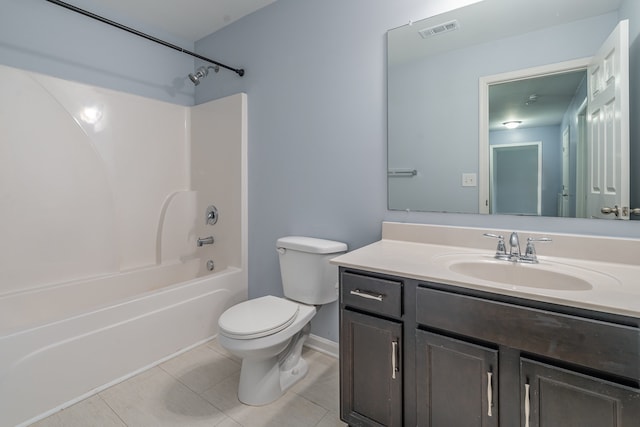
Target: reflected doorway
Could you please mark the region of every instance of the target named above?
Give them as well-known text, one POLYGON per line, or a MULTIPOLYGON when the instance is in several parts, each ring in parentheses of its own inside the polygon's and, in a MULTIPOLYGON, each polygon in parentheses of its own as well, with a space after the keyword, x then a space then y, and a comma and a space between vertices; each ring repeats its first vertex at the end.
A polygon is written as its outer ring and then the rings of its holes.
POLYGON ((496 214, 535 215, 541 215, 542 163, 542 142, 534 142, 492 145, 490 155, 490 191, 491 195, 490 212, 496 214))

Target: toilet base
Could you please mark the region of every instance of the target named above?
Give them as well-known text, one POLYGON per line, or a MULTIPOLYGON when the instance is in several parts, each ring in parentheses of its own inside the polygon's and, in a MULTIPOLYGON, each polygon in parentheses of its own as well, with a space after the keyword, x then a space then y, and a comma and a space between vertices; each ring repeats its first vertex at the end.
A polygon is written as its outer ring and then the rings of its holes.
POLYGON ((308 323, 303 330, 294 336, 284 351, 280 354, 264 359, 245 358, 242 362, 238 392, 238 397, 241 402, 248 405, 259 406, 271 403, 279 398, 291 387, 306 376, 308 369, 308 364, 301 356, 302 346, 309 333, 310 327, 308 323))
POLYGON ((308 363, 302 358, 300 358, 297 365, 292 369, 285 371, 281 371, 276 361, 271 359, 254 363, 256 361, 243 360, 238 391, 238 398, 242 403, 253 406, 262 406, 273 402, 279 398, 291 387, 306 376, 308 369, 308 363), (256 378, 261 378, 257 382, 256 378), (269 362, 275 362, 275 364, 269 362))

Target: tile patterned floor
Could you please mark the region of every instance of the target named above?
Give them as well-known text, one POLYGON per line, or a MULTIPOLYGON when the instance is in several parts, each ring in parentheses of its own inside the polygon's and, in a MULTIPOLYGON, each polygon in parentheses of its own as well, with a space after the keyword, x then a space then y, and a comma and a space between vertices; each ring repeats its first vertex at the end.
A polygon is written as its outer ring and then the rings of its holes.
POLYGON ((231 427, 322 427, 345 426, 339 419, 339 379, 337 359, 313 350, 305 348, 302 356, 309 362, 309 371, 306 377, 274 403, 260 407, 247 406, 239 402, 236 395, 239 377, 240 363, 223 349, 214 340, 193 349, 38 422, 33 427, 155 427, 170 426, 189 427, 208 426, 231 427))

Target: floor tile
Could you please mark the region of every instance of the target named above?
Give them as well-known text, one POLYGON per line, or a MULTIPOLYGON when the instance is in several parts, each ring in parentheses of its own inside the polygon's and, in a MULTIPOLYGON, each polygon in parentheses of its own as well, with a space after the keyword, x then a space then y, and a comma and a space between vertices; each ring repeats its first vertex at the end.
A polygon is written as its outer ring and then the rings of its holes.
POLYGON ((316 351, 304 348, 303 355, 309 366, 309 370, 304 379, 292 387, 291 391, 296 393, 324 408, 330 411, 339 413, 339 367, 338 360, 332 357, 316 351))
POLYGON ((215 351, 207 345, 201 345, 160 365, 160 367, 195 392, 200 393, 232 375, 240 370, 240 364, 237 362, 215 351))
POLYGON ((221 427, 342 427, 346 425, 339 420, 339 360, 305 347, 303 354, 309 365, 309 371, 305 377, 274 403, 259 407, 244 405, 237 398, 237 392, 241 359, 233 357, 214 340, 174 358, 34 424, 35 427, 84 427, 88 426, 121 427, 169 426, 192 427, 206 426, 221 427))
POLYGON ((317 425, 316 427, 345 427, 348 425, 341 421, 338 413, 328 412, 317 425))
POLYGON ((226 417, 216 408, 193 391, 161 369, 157 367, 144 372, 133 378, 108 389, 99 394, 105 401, 120 417, 130 427, 192 426, 213 426, 223 421, 226 417))
POLYGON ((125 423, 116 414, 97 394, 78 403, 52 415, 32 425, 32 427, 83 427, 90 426, 113 427, 126 427, 125 423))
POLYGON ((276 401, 268 405, 256 407, 242 404, 237 397, 237 390, 239 378, 239 373, 202 393, 204 397, 230 417, 245 427, 315 427, 326 414, 327 410, 295 393, 288 392, 276 401))

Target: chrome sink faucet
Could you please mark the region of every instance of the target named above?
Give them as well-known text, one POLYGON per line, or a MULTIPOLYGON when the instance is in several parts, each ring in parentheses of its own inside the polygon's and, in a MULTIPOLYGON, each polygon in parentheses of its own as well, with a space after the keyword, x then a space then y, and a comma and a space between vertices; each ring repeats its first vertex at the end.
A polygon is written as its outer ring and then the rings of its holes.
POLYGON ((519 238, 517 232, 512 232, 509 239, 510 249, 510 256, 511 260, 515 260, 516 261, 520 259, 521 257, 521 253, 520 249, 519 238))
POLYGON ((510 250, 508 254, 503 236, 490 233, 484 233, 484 236, 498 239, 498 243, 495 255, 494 257, 497 259, 514 262, 518 262, 534 264, 539 262, 537 258, 534 242, 549 242, 552 240, 546 237, 536 238, 527 237, 527 244, 524 255, 521 252, 518 233, 516 232, 512 232, 509 239, 510 250))

